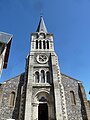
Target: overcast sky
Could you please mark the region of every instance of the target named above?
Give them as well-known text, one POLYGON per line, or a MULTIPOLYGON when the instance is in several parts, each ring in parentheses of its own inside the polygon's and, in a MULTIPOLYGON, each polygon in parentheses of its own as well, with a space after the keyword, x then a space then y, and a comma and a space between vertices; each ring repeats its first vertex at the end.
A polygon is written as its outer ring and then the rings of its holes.
POLYGON ((61 72, 79 80, 81 80, 85 88, 87 95, 88 99, 90 99, 90 95, 88 95, 88 91, 90 90, 90 0, 0 0, 0 31, 8 33, 13 34, 13 39, 9 58, 8 67, 5 71, 4 69, 3 72, 0 82, 5 81, 20 74, 20 73, 24 72, 25 66, 25 59, 28 53, 29 53, 30 45, 30 33, 36 31, 39 21, 40 17, 40 13, 42 12, 47 28, 48 32, 54 34, 54 36, 55 50, 58 56, 61 72))

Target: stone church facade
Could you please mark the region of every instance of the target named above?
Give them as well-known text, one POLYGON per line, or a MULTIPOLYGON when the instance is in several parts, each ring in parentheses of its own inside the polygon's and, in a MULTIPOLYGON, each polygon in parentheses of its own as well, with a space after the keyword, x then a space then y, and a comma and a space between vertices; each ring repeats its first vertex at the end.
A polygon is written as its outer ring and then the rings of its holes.
POLYGON ((1 84, 0 85, 0 120, 14 119, 17 120, 90 120, 90 101, 87 100, 83 85, 82 85, 81 81, 77 80, 62 73, 60 71, 58 63, 58 59, 56 54, 54 50, 53 34, 47 32, 47 30, 42 16, 40 19, 40 21, 36 32, 31 34, 31 49, 29 54, 26 60, 26 65, 25 72, 1 84))

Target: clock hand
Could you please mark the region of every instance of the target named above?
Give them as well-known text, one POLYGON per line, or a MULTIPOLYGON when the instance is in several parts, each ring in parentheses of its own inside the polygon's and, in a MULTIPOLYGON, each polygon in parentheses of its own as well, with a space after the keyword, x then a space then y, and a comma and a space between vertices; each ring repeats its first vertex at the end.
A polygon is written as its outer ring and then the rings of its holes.
POLYGON ((38 57, 41 58, 44 62, 44 58, 41 56, 38 57))
POLYGON ((44 59, 47 59, 46 56, 43 56, 44 59))

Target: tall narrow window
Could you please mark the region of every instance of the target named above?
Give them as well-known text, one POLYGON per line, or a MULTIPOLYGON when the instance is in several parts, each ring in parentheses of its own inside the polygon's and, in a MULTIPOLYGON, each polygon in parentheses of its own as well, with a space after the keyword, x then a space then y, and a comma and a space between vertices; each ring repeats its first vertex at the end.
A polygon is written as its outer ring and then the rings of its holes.
POLYGON ((36 49, 38 49, 38 40, 36 40, 36 49))
POLYGON ((45 74, 44 70, 41 70, 41 83, 45 83, 45 74))
POLYGON ((46 79, 49 84, 50 82, 50 72, 48 70, 46 73, 46 79))
POLYGON ((43 48, 41 46, 41 39, 39 42, 39 49, 43 48))
POLYGON ((39 83, 39 72, 35 72, 35 82, 38 83, 39 83))
POLYGON ((71 101, 72 105, 75 105, 76 104, 74 92, 72 91, 70 91, 71 101))
POLYGON ((11 92, 10 97, 10 106, 14 106, 15 98, 15 92, 11 92))
POLYGON ((45 43, 45 39, 43 42, 43 49, 46 49, 45 43))
POLYGON ((49 49, 49 41, 47 39, 47 49, 49 49))

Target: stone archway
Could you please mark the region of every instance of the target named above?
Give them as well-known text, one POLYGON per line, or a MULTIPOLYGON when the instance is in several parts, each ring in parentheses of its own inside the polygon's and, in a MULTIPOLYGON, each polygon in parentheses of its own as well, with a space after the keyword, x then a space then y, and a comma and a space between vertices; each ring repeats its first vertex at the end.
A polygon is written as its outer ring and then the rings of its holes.
POLYGON ((38 91, 35 96, 34 98, 33 105, 33 120, 51 120, 49 119, 50 117, 50 96, 48 92, 44 90, 40 91, 38 91))
POLYGON ((33 107, 33 119, 31 120, 51 120, 51 119, 55 120, 55 117, 54 104, 52 100, 54 99, 51 99, 52 97, 50 93, 48 91, 44 90, 41 90, 39 91, 35 94, 33 98, 34 98, 33 101, 33 105, 32 103, 33 107))

